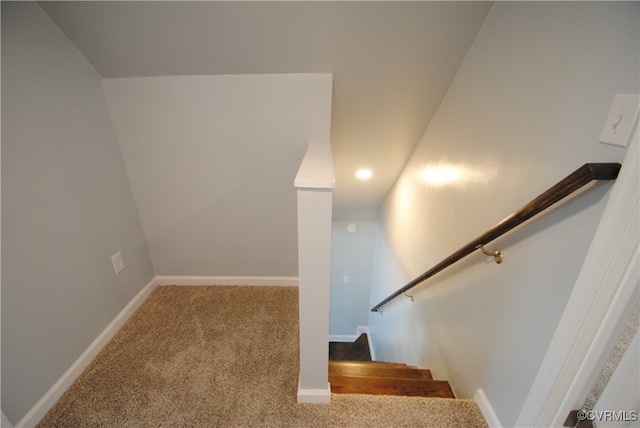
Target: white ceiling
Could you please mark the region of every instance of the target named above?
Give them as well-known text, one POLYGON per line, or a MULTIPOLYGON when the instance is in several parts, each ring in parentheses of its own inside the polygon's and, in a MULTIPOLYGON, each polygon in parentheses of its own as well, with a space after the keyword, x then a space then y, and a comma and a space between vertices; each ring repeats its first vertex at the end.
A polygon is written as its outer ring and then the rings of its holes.
POLYGON ((368 217, 377 211, 437 109, 491 7, 491 2, 394 2, 301 2, 133 1, 71 1, 67 2, 47 1, 39 3, 49 15, 104 78, 170 75, 194 75, 331 72, 334 77, 332 121, 332 139, 337 183, 334 195, 334 214, 337 218, 368 217), (354 177, 356 169, 367 166, 373 171, 373 177, 364 183, 354 177))

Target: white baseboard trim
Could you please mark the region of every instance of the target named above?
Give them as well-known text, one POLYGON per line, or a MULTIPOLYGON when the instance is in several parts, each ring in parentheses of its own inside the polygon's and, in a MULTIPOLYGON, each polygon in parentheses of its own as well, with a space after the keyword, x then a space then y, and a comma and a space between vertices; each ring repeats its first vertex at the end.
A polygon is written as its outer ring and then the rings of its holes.
POLYGON ((502 425, 490 402, 489 402, 488 398, 482 389, 477 389, 474 395, 474 400, 478 405, 489 427, 494 428, 502 428, 502 425))
POLYGON ((15 426, 18 427, 33 427, 38 423, 55 404, 62 395, 80 375, 115 334, 117 332, 158 285, 155 277, 130 301, 114 319, 99 335, 60 378, 15 426))
POLYGON ((299 403, 326 404, 330 404, 331 400, 331 392, 330 385, 331 384, 327 383, 327 389, 305 389, 300 387, 300 384, 298 384, 297 397, 297 402, 299 403))
POLYGON ((367 335, 368 340, 369 350, 372 361, 376 361, 376 359, 373 346, 373 339, 368 326, 357 326, 357 334, 358 336, 364 333, 367 335))
POLYGON ((155 276, 159 286, 173 285, 196 286, 292 286, 297 287, 299 284, 299 277, 257 276, 155 276))
POLYGON ((355 341, 358 337, 358 335, 329 335, 329 341, 332 342, 349 342, 351 343, 355 341))

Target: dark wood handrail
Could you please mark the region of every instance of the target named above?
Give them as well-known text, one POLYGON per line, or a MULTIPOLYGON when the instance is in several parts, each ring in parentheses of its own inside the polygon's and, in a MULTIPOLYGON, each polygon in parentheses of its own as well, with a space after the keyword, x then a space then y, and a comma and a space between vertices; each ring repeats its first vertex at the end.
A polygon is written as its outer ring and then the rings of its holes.
POLYGON ((588 163, 583 166, 556 184, 527 204, 507 217, 487 231, 464 246, 421 275, 416 278, 383 300, 370 310, 375 313, 384 305, 396 297, 405 293, 409 290, 473 252, 481 245, 485 245, 521 224, 569 195, 593 180, 611 180, 617 178, 621 165, 617 163, 588 163))

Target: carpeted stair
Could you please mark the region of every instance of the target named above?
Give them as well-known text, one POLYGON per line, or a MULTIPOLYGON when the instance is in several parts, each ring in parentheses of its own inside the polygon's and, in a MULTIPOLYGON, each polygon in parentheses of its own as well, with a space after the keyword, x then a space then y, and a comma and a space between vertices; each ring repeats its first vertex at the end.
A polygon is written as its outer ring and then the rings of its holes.
POLYGON ((422 369, 404 364, 371 361, 367 335, 363 333, 354 343, 330 343, 329 380, 332 393, 413 396, 451 398, 455 398, 448 381, 434 380, 429 370, 422 369))

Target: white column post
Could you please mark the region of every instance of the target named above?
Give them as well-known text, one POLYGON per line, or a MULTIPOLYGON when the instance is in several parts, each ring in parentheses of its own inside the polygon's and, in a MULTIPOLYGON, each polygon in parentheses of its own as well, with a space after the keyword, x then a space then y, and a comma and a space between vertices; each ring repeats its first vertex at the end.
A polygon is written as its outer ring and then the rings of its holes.
POLYGON ((329 144, 310 144, 298 172, 294 184, 297 189, 298 207, 298 251, 300 350, 300 369, 297 399, 299 403, 330 403, 330 387, 328 381, 329 304, 332 207, 332 190, 335 184, 331 147, 329 144))

